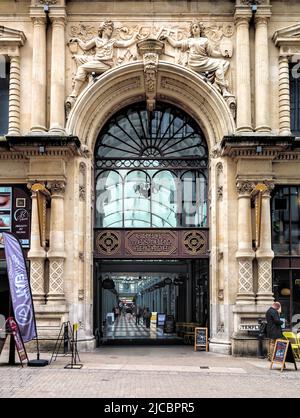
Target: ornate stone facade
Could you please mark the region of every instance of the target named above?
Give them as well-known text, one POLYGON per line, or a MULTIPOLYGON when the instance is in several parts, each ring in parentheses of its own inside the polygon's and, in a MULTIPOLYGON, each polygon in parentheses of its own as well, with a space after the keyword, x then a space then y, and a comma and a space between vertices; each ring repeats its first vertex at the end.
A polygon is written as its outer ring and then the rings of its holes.
MULTIPOLYGON (((45 244, 40 246, 37 201, 34 192, 32 198, 31 247, 25 250, 30 266, 32 288, 40 329, 59 328, 62 321, 80 322, 87 348, 94 347, 93 310, 94 256, 102 259, 123 257, 163 259, 181 257, 185 260, 210 258, 209 282, 210 328, 211 350, 228 353, 247 336, 238 327, 243 323, 255 323, 273 300, 272 261, 274 257, 270 211, 274 185, 300 185, 300 149, 293 135, 290 82, 292 63, 297 66, 300 53, 300 6, 297 0, 289 1, 289 15, 284 0, 264 0, 253 2, 246 0, 199 1, 181 2, 160 1, 144 2, 39 0, 23 1, 3 0, 0 4, 0 54, 10 66, 9 88, 7 94, 8 128, 0 142, 0 185, 44 183, 50 195, 46 205, 45 244), (209 154, 208 227, 204 234, 201 228, 163 230, 157 242, 153 231, 103 230, 95 240, 93 235, 96 192, 94 182, 94 152, 96 141, 103 127, 119 110, 131 105, 146 102, 149 116, 160 102, 186 111, 201 129, 206 140, 209 154), (255 211, 258 194, 260 199, 260 224, 257 228, 255 211), (260 230, 260 246, 257 245, 256 228, 260 230), (268 190, 258 190, 257 185, 266 185, 268 190)), ((0 247, 0 259, 5 258, 0 247)))

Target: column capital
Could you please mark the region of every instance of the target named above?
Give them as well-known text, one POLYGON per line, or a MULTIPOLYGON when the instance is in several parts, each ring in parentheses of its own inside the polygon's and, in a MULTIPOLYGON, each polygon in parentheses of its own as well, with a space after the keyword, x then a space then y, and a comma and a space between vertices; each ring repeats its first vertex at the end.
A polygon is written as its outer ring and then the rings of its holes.
POLYGON ((268 24, 268 22, 270 18, 271 17, 263 14, 260 15, 256 15, 255 18, 255 23, 256 27, 261 26, 267 26, 268 24))
POLYGON ((31 15, 31 19, 35 27, 36 26, 45 26, 46 24, 46 17, 43 15, 31 15))
POLYGON ((245 15, 241 15, 239 14, 234 16, 234 20, 236 27, 245 26, 248 28, 249 27, 249 23, 251 18, 251 16, 245 15))
POLYGON ((236 182, 237 194, 238 192, 239 197, 250 197, 251 194, 255 186, 254 182, 247 180, 239 180, 239 178, 236 182))
POLYGON ((50 15, 50 19, 53 27, 58 26, 60 26, 65 27, 66 21, 66 16, 58 15, 50 15))
POLYGON ((65 191, 66 183, 65 181, 49 181, 51 182, 47 182, 47 187, 50 189, 51 193, 52 196, 56 195, 57 196, 63 196, 65 191))

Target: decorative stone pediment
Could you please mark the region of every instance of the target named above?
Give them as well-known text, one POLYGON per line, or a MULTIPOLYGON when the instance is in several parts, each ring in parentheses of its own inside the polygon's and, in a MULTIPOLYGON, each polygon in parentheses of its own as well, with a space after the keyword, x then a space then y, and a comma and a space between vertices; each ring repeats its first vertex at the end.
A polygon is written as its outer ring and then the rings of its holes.
POLYGON ((292 54, 296 52, 300 52, 300 23, 296 24, 285 28, 283 28, 275 32, 272 38, 276 46, 282 48, 282 52, 289 52, 292 54))
POLYGON ((26 39, 25 34, 21 31, 16 30, 2 26, 0 26, 0 46, 15 46, 19 47, 24 45, 26 39))

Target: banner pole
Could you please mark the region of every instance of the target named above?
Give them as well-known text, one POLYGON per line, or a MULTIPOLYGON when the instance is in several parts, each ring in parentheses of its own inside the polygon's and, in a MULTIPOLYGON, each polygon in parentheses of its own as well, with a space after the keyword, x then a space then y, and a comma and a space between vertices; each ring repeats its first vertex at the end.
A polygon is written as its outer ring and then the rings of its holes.
MULTIPOLYGON (((7 262, 8 264, 7 247, 6 236, 11 236, 10 240, 12 240, 9 245, 12 246, 15 244, 17 244, 19 248, 18 249, 20 257, 20 262, 23 257, 23 265, 22 267, 26 273, 27 277, 27 285, 28 291, 31 302, 32 316, 36 342, 37 346, 37 360, 28 360, 28 366, 33 367, 41 367, 45 366, 49 364, 48 360, 41 360, 40 357, 39 345, 37 327, 36 323, 35 310, 34 306, 29 274, 26 262, 24 251, 20 241, 16 235, 10 232, 3 233, 4 241, 4 245, 7 262), (16 242, 13 244, 13 240, 16 242)), ((31 339, 26 339, 26 342, 30 341, 34 339, 32 336, 31 339)), ((12 291, 11 284, 10 285, 10 294, 12 291)), ((11 278, 10 281, 11 282, 11 278)))

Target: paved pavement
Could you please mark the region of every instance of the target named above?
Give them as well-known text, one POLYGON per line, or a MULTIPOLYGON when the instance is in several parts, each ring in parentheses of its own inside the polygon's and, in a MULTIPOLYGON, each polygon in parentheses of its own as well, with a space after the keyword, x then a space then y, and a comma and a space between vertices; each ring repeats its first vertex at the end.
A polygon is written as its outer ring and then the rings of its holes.
MULTIPOLYGON (((287 398, 300 396, 300 371, 295 371, 292 364, 287 364, 287 369, 281 372, 277 366, 274 370, 269 370, 270 362, 253 358, 238 358, 206 352, 194 352, 192 346, 108 346, 97 349, 94 353, 80 353, 80 357, 83 368, 79 370, 63 369, 70 361, 70 357, 59 357, 49 366, 42 368, 32 368, 16 366, 12 367, 7 365, 7 352, 2 353, 0 360, 0 398, 25 397, 53 397, 57 398, 80 397, 119 398, 166 398, 241 397, 282 397, 287 398)), ((41 358, 50 359, 50 354, 42 353, 41 358)))

